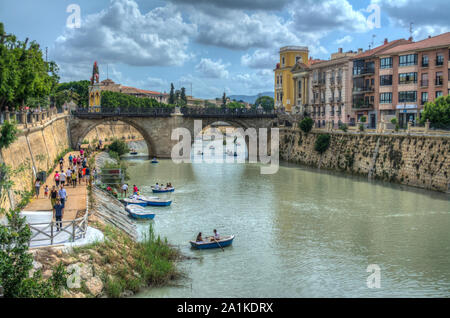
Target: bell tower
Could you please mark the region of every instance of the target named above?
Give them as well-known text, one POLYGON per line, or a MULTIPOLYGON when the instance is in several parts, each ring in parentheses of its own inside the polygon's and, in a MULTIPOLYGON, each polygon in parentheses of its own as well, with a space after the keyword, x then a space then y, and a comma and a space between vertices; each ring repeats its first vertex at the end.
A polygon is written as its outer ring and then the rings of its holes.
POLYGON ((99 71, 97 62, 95 60, 93 68, 93 74, 91 78, 91 84, 89 87, 89 112, 100 112, 101 108, 101 89, 99 81, 99 71))

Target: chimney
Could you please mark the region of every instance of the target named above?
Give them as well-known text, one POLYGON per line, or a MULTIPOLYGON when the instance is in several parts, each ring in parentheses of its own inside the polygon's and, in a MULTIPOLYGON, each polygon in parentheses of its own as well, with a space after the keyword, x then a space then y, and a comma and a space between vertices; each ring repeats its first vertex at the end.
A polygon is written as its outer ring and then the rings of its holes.
POLYGON ((338 53, 343 53, 343 48, 339 48, 338 51, 338 53))
POLYGON ((411 37, 413 36, 409 37, 408 41, 413 42, 413 37, 411 37))
POLYGON ((358 54, 362 53, 363 51, 363 49, 362 48, 358 48, 358 54))
POLYGON ((430 40, 431 36, 431 35, 429 35, 428 37, 430 40))
POLYGON ((388 38, 385 38, 384 43, 384 44, 388 44, 388 38))

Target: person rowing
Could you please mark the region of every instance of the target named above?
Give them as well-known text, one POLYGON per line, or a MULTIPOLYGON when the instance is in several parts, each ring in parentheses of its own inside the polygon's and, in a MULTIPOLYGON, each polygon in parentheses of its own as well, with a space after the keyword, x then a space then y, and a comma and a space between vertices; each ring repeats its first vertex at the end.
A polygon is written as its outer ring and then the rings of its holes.
POLYGON ((210 238, 210 240, 211 242, 220 241, 220 236, 216 229, 214 229, 214 236, 210 238))

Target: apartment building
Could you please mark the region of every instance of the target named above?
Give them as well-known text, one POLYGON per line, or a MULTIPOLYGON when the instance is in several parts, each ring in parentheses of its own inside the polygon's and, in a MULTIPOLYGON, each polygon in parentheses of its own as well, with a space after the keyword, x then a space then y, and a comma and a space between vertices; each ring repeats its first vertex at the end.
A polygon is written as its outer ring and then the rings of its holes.
POLYGON ((396 116, 401 126, 406 126, 408 122, 417 123, 427 101, 434 101, 437 97, 450 94, 450 32, 420 41, 396 46, 377 54, 377 60, 379 64, 379 100, 378 104, 379 115, 387 121, 396 116))
POLYGON ((308 48, 299 46, 287 46, 281 48, 279 53, 280 55, 280 62, 276 65, 275 74, 275 108, 281 108, 288 112, 292 112, 292 108, 295 99, 294 92, 291 69, 299 62, 304 62, 308 61, 308 48))
POLYGON ((380 46, 364 52, 360 48, 358 54, 351 59, 352 63, 352 111, 354 115, 351 118, 350 123, 355 124, 360 121, 362 116, 366 117, 369 128, 375 129, 380 119, 379 109, 378 106, 380 102, 380 61, 379 56, 388 50, 406 44, 411 44, 413 41, 401 39, 389 42, 386 38, 384 44, 380 46))
POLYGON ((351 84, 352 65, 350 59, 358 53, 350 51, 345 53, 340 48, 337 53, 332 54, 331 59, 326 61, 319 61, 310 65, 309 90, 309 102, 308 113, 315 122, 317 127, 321 127, 330 122, 337 127, 339 123, 349 123, 351 118, 351 84))

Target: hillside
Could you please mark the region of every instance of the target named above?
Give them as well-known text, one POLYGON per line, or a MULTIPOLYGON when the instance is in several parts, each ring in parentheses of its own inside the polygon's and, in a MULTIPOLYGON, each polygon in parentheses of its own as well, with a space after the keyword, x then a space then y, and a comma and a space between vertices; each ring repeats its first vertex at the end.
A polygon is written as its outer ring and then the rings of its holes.
POLYGON ((257 98, 258 98, 261 96, 269 96, 273 98, 274 96, 274 92, 264 92, 257 95, 252 96, 244 95, 232 95, 228 97, 232 100, 240 101, 241 100, 248 103, 254 104, 257 98))

